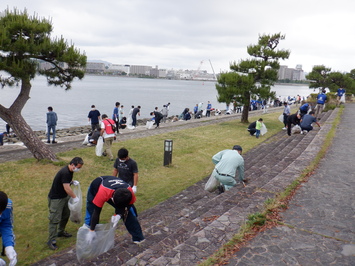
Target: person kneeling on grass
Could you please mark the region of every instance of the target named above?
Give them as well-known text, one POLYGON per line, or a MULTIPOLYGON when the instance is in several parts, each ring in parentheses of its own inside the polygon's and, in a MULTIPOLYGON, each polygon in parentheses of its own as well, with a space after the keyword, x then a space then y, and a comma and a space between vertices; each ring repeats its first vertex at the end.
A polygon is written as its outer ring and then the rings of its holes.
POLYGON ((87 195, 87 201, 85 223, 90 229, 90 231, 86 238, 86 243, 91 244, 96 235, 95 230, 96 225, 99 224, 100 214, 105 201, 115 208, 115 215, 112 216, 111 221, 115 226, 121 218, 122 218, 128 231, 132 236, 132 241, 137 244, 141 243, 144 239, 143 233, 137 217, 138 215, 136 210, 133 204, 136 200, 135 194, 129 184, 114 176, 101 176, 92 181, 91 185, 89 187, 87 195))

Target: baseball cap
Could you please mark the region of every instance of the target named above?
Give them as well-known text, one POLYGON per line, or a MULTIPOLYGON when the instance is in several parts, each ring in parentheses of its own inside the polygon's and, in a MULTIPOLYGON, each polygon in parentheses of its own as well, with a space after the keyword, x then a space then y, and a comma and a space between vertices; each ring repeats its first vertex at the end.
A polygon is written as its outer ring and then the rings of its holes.
POLYGON ((233 150, 237 150, 242 151, 242 147, 238 145, 234 145, 233 148, 233 150))

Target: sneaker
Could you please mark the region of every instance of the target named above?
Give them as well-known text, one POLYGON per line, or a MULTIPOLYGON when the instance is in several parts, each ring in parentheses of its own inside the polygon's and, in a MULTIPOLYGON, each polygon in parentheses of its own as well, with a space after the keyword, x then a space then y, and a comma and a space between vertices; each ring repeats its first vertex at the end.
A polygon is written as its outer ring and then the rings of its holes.
POLYGON ((304 129, 303 134, 307 134, 308 132, 309 131, 305 130, 304 129))
POLYGON ((52 250, 57 250, 58 248, 58 247, 55 242, 49 241, 48 243, 47 241, 47 246, 52 250))
POLYGON ((225 189, 223 185, 219 185, 218 188, 219 193, 217 194, 221 194, 225 192, 225 189))
POLYGON ((283 130, 287 130, 287 128, 285 127, 283 128, 281 129, 283 130))
POLYGON ((133 243, 138 245, 144 242, 145 240, 144 238, 143 240, 139 240, 133 241, 133 243))
POLYGON ((61 232, 63 233, 58 233, 58 237, 63 237, 67 238, 72 237, 72 234, 69 233, 65 231, 61 232))

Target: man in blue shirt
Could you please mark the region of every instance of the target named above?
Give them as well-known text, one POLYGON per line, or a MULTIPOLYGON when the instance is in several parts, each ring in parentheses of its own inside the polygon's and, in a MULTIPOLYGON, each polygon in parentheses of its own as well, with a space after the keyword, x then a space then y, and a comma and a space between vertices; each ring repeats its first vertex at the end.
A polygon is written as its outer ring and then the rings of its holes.
POLYGON ((312 124, 315 123, 320 127, 320 125, 317 121, 313 111, 310 112, 310 113, 303 116, 301 120, 300 125, 302 131, 301 134, 307 133, 308 132, 312 130, 313 128, 312 124))
POLYGON ((318 94, 317 99, 317 104, 315 113, 315 117, 319 119, 317 120, 320 120, 320 115, 323 111, 325 103, 327 99, 326 92, 327 91, 323 90, 322 93, 318 94))
POLYGON ((50 106, 48 107, 47 118, 47 143, 50 143, 50 132, 52 131, 53 136, 52 137, 52 143, 58 143, 55 141, 56 133, 56 128, 58 117, 57 119, 57 114, 54 112, 52 107, 50 106))
POLYGON ((206 117, 210 117, 210 113, 212 108, 212 105, 209 100, 206 108, 206 117))
POLYGON ((2 191, 0 191, 0 233, 2 237, 2 241, 3 245, 5 248, 5 253, 8 258, 10 262, 9 265, 12 266, 16 265, 17 261, 17 254, 14 249, 14 245, 13 220, 13 212, 12 203, 11 199, 8 198, 7 194, 2 191))
POLYGON ((341 102, 344 102, 345 104, 345 98, 343 101, 342 98, 345 93, 346 92, 344 88, 339 88, 337 91, 337 106, 339 106, 341 102))
POLYGON ((91 122, 92 131, 95 131, 95 128, 98 132, 99 131, 101 130, 100 125, 100 118, 101 114, 100 114, 99 110, 96 109, 95 105, 93 105, 91 106, 92 110, 89 112, 88 117, 89 122, 91 122))

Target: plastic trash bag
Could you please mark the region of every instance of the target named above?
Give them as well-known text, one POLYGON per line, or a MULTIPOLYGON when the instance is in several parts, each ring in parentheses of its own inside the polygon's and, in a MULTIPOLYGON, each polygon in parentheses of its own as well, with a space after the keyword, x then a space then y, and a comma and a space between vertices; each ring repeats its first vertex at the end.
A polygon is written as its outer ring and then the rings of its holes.
POLYGON ((85 145, 89 143, 89 134, 87 134, 82 144, 83 145, 85 145))
POLYGON ((68 206, 70 210, 70 221, 75 222, 73 223, 80 224, 82 221, 82 192, 80 186, 80 184, 76 185, 73 185, 72 188, 73 191, 76 196, 80 200, 76 203, 72 203, 73 199, 71 198, 69 199, 68 206))
POLYGON ((281 114, 278 119, 281 123, 284 123, 284 118, 283 114, 281 114))
POLYGON ((147 121, 146 123, 146 127, 147 129, 151 129, 153 127, 154 123, 154 121, 147 121))
POLYGON ((103 144, 103 138, 104 137, 100 136, 97 142, 96 148, 95 151, 97 156, 102 156, 103 144))
POLYGON ((266 134, 267 133, 267 129, 264 123, 263 122, 261 129, 260 128, 260 133, 262 136, 266 134))
POLYGON ((79 228, 77 235, 76 248, 76 252, 77 258, 79 262, 96 257, 105 252, 106 252, 114 247, 114 243, 115 231, 116 227, 113 227, 113 224, 111 222, 106 224, 97 224, 95 228, 96 237, 95 237, 90 245, 86 241, 86 236, 90 230, 88 226, 84 225, 79 228))
POLYGON ((301 127, 299 125, 295 125, 291 130, 292 135, 293 134, 297 134, 301 133, 301 127))
POLYGON ((211 173, 210 177, 205 185, 205 186, 204 190, 211 192, 212 192, 218 187, 219 183, 219 182, 211 173))

